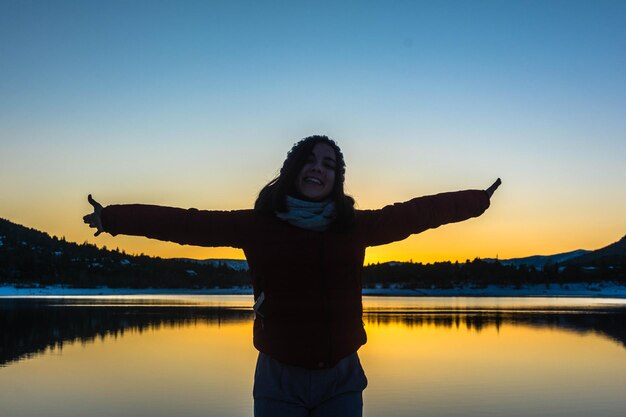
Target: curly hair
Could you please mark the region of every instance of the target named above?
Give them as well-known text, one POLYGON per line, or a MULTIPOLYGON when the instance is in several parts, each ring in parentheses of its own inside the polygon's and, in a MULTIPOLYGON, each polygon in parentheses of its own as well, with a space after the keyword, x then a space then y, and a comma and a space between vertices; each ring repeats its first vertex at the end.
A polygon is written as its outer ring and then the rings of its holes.
POLYGON ((354 199, 344 193, 345 163, 343 155, 338 145, 331 139, 323 135, 313 135, 298 141, 289 151, 278 176, 262 188, 255 203, 254 210, 258 213, 266 215, 273 215, 277 212, 287 211, 286 200, 287 195, 296 195, 295 185, 297 177, 310 156, 315 146, 319 143, 324 143, 333 148, 336 157, 335 180, 330 196, 334 202, 337 216, 330 229, 335 230, 349 230, 354 224, 354 199))

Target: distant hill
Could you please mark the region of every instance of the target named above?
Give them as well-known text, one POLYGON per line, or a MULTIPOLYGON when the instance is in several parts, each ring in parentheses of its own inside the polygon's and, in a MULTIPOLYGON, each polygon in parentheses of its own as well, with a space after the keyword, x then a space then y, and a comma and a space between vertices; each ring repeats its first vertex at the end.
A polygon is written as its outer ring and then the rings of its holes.
POLYGON ((141 255, 131 255, 116 249, 99 248, 89 243, 77 244, 37 230, 13 223, 5 219, 0 219, 0 283, 10 284, 18 286, 31 286, 61 284, 70 286, 87 288, 101 286, 135 288, 208 288, 250 285, 250 276, 245 270, 232 268, 223 262, 219 263, 186 260, 166 259, 141 255))
POLYGON ((576 257, 570 259, 565 262, 567 265, 588 266, 605 266, 626 264, 626 235, 618 241, 600 249, 588 253, 582 254, 576 257))
POLYGON ((499 261, 502 265, 507 265, 519 266, 523 265, 541 270, 544 266, 558 264, 561 266, 584 267, 626 265, 626 235, 618 241, 607 246, 593 251, 580 249, 574 251, 551 255, 537 255, 520 258, 502 259, 487 258, 481 260, 491 262, 499 261))
POLYGON ((540 270, 546 265, 558 263, 560 264, 572 259, 579 257, 586 254, 591 253, 591 251, 579 249, 574 251, 551 255, 536 255, 527 257, 506 259, 502 260, 493 258, 487 258, 482 260, 489 262, 495 262, 496 260, 503 265, 507 265, 518 266, 525 265, 529 267, 533 267, 540 270))
POLYGON ((230 259, 212 259, 198 260, 186 258, 175 258, 175 259, 197 264, 206 265, 211 265, 215 267, 220 267, 224 266, 236 271, 248 271, 248 264, 246 260, 230 259))

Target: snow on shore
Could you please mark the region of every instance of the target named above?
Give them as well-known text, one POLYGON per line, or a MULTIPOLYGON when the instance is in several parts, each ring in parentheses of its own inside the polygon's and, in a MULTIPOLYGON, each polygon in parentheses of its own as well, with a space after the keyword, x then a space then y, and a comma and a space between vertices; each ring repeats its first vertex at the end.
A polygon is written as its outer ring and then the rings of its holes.
POLYGON ((4 286, 0 285, 0 297, 25 297, 48 296, 90 296, 141 295, 252 295, 252 288, 232 288, 194 289, 180 289, 144 288, 140 289, 130 288, 111 288, 107 287, 87 288, 75 288, 56 285, 55 286, 35 287, 23 287, 17 288, 13 286, 4 286))
POLYGON ((363 289, 363 295, 377 295, 447 297, 578 297, 601 298, 626 298, 626 285, 622 285, 611 282, 599 282, 597 283, 573 283, 560 285, 556 284, 547 285, 525 285, 520 288, 512 286, 504 286, 490 285, 484 288, 465 287, 445 289, 363 289))
MULTIPOLYGON (((475 297, 583 297, 606 298, 626 298, 626 286, 610 282, 600 282, 596 283, 575 283, 559 285, 527 285, 520 288, 491 285, 484 288, 465 287, 448 289, 411 289, 389 288, 371 288, 363 290, 363 295, 398 296, 426 296, 457 297, 462 296, 475 297)), ((61 286, 34 287, 28 288, 0 285, 0 297, 68 296, 153 295, 252 295, 252 288, 248 287, 235 288, 191 289, 141 289, 100 287, 96 288, 72 288, 61 286)))

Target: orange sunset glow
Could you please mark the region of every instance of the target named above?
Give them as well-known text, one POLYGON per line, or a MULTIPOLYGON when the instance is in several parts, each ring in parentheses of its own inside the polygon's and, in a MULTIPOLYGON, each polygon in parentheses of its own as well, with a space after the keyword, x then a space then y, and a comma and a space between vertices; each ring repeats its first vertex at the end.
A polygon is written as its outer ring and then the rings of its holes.
POLYGON ((508 258, 600 248, 626 235, 626 117, 623 6, 577 3, 564 8, 554 4, 496 3, 491 6, 369 3, 367 7, 339 3, 320 8, 306 6, 249 8, 193 2, 179 9, 165 3, 144 8, 138 4, 81 5, 10 2, 0 6, 2 32, 0 79, 0 217, 72 241, 167 258, 243 258, 243 252, 230 248, 201 248, 105 234, 96 238, 81 218, 91 210, 86 197, 90 193, 103 204, 141 203, 214 210, 251 208, 260 189, 276 175, 291 145, 305 136, 322 133, 336 140, 346 157, 346 191, 356 199, 358 208, 376 208, 418 196, 465 189, 485 189, 499 176, 504 182, 492 199, 491 208, 480 218, 426 232, 395 244, 368 249, 366 263, 397 261, 431 262, 491 257, 508 258))

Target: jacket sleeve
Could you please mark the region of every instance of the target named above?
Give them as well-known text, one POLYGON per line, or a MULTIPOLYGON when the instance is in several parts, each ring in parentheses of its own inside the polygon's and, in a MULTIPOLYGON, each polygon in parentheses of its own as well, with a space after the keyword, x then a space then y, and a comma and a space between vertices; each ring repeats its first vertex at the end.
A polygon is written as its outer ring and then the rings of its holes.
POLYGON ((449 223, 458 222, 481 215, 489 206, 489 198, 486 192, 482 190, 465 190, 415 198, 406 202, 386 206, 378 210, 365 210, 357 212, 357 225, 366 246, 373 246, 385 244, 404 239, 411 235, 449 223))
POLYGON ((245 244, 246 229, 253 214, 253 210, 223 211, 209 211, 193 209, 186 209, 138 204, 112 205, 103 208, 101 215, 103 229, 114 236, 118 234, 140 236, 183 244, 202 246, 227 246, 241 248, 245 244))

